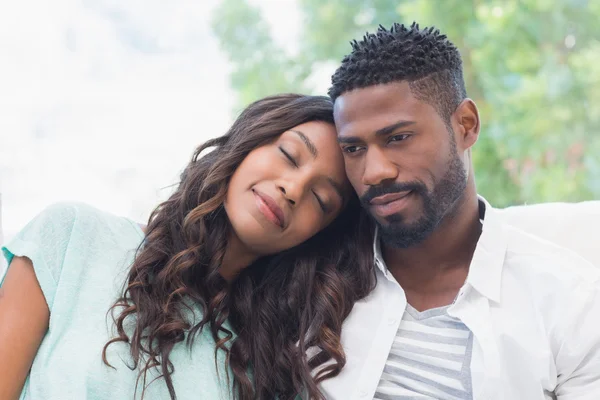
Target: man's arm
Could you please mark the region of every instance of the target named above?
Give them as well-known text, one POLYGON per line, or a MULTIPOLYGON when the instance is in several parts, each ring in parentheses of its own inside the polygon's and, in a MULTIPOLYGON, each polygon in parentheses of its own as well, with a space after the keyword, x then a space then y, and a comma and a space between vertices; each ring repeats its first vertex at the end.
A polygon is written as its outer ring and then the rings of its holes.
POLYGON ((564 334, 562 338, 562 343, 556 357, 556 364, 558 376, 558 382, 555 392, 558 400, 595 400, 600 399, 600 284, 596 283, 595 285, 588 285, 580 291, 574 293, 575 300, 566 311, 564 334))

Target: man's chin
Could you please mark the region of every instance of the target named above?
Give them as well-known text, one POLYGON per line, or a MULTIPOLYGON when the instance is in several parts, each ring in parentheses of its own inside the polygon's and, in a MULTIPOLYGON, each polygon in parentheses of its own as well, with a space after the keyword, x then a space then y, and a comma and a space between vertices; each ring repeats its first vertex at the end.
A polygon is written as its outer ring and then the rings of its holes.
POLYGON ((412 225, 418 223, 418 219, 411 215, 410 219, 403 213, 398 213, 389 215, 384 217, 370 213, 371 217, 379 227, 388 227, 393 230, 396 226, 399 229, 410 229, 412 225))
POLYGON ((379 236, 383 242, 392 247, 401 248, 408 248, 419 244, 428 238, 435 228, 435 224, 430 220, 423 218, 413 223, 407 223, 402 220, 391 221, 387 220, 383 222, 375 219, 379 232, 379 236))

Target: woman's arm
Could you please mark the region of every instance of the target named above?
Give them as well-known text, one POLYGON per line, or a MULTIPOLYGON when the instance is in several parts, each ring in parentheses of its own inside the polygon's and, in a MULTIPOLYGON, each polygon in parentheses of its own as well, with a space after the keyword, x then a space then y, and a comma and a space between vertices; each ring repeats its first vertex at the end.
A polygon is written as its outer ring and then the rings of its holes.
POLYGON ((37 280, 31 260, 23 257, 14 257, 11 263, 4 281, 0 289, 0 399, 13 400, 18 399, 40 344, 48 328, 49 322, 49 309, 37 280))

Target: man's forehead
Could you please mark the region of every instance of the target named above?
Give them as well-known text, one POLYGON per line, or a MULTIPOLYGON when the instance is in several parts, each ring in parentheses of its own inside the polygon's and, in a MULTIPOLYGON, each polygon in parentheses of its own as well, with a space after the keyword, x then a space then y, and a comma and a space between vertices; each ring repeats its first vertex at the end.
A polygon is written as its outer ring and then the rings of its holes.
POLYGON ((375 85, 350 91, 343 94, 336 99, 334 106, 334 111, 336 122, 341 122, 358 118, 362 118, 382 113, 393 112, 399 112, 414 113, 421 102, 414 97, 407 83, 403 82, 398 83, 394 82, 389 84, 375 85))
POLYGON ((352 136, 358 133, 371 133, 402 121, 417 121, 424 110, 425 104, 415 98, 410 91, 408 84, 401 85, 396 83, 394 84, 372 86, 367 88, 350 91, 337 98, 334 107, 334 114, 339 136, 352 136))

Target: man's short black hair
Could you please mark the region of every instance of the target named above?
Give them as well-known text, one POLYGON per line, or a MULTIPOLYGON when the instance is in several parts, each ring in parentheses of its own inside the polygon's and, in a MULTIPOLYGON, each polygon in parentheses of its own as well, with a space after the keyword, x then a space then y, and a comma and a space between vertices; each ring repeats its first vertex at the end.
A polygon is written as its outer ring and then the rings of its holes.
POLYGON ((341 65, 332 76, 332 85, 328 92, 333 101, 344 93, 352 90, 386 83, 406 81, 415 97, 433 106, 447 124, 457 107, 467 96, 462 71, 462 60, 457 47, 433 27, 421 29, 415 22, 409 27, 396 23, 388 30, 380 25, 376 33, 366 34, 360 42, 352 41, 352 52, 344 58, 341 65))

